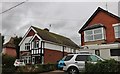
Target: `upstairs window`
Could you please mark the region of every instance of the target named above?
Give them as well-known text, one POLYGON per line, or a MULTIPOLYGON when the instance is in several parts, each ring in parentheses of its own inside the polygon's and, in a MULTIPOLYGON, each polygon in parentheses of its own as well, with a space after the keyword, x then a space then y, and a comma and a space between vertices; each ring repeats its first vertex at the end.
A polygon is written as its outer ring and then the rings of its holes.
POLYGON ((25 50, 30 50, 30 43, 25 43, 25 50))
POLYGON ((118 24, 114 26, 115 38, 120 38, 120 24, 118 24))
POLYGON ((39 48, 39 42, 40 41, 36 40, 34 42, 34 46, 33 44, 34 48, 39 48))
POLYGON ((85 42, 90 41, 100 40, 105 39, 105 37, 104 33, 105 35, 104 28, 95 28, 97 29, 93 29, 84 31, 84 33, 85 37, 84 35, 85 42))

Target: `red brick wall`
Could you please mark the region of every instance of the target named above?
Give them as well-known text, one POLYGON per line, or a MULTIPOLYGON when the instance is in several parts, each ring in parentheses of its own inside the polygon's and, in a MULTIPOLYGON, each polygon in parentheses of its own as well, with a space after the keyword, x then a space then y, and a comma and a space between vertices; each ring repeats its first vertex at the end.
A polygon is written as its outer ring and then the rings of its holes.
MULTIPOLYGON (((89 26, 99 23, 103 24, 106 28, 106 41, 107 43, 111 43, 115 41, 114 29, 112 25, 112 24, 119 23, 120 23, 120 21, 119 21, 116 19, 105 13, 101 11, 92 19, 93 20, 89 23, 88 27, 89 26)), ((84 41, 82 40, 81 39, 81 44, 84 45, 84 41)), ((82 39, 84 39, 84 36, 82 32, 82 37, 81 35, 82 39)))
POLYGON ((32 36, 34 36, 35 32, 31 29, 27 36, 27 37, 32 36))
POLYGON ((10 56, 15 57, 17 56, 16 49, 12 48, 4 48, 3 50, 3 54, 6 54, 10 56))
MULTIPOLYGON (((49 49, 45 49, 44 52, 44 63, 55 63, 62 58, 63 58, 63 53, 60 51, 53 50, 49 49)), ((65 55, 67 54, 66 52, 65 55)))

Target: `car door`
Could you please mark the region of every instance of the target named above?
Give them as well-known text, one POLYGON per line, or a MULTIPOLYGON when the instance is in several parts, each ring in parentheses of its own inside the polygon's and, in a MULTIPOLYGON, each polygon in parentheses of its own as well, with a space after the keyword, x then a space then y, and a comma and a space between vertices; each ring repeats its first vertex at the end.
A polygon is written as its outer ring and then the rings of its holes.
POLYGON ((88 55, 77 55, 75 59, 75 63, 78 67, 80 71, 85 69, 85 61, 87 61, 87 59, 88 55))

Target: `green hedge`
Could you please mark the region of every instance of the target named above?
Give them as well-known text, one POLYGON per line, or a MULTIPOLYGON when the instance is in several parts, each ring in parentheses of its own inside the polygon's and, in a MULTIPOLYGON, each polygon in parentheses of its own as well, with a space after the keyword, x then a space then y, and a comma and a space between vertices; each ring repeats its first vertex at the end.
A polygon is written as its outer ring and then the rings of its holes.
POLYGON ((86 63, 85 68, 85 72, 120 72, 120 62, 118 62, 116 61, 112 59, 110 60, 101 61, 95 64, 90 63, 86 63))
POLYGON ((12 73, 14 73, 16 70, 14 65, 15 59, 16 58, 6 55, 2 55, 2 74, 7 74, 11 72, 12 73))
POLYGON ((7 55, 2 55, 2 74, 14 74, 12 73, 17 74, 19 73, 20 74, 24 73, 23 74, 27 73, 25 72, 30 72, 31 73, 32 72, 36 74, 37 73, 45 72, 55 70, 56 68, 56 64, 40 64, 32 65, 28 65, 21 67, 17 67, 17 69, 14 65, 15 59, 14 57, 11 57, 7 55))
POLYGON ((48 72, 49 71, 56 70, 56 64, 37 64, 35 65, 27 65, 24 67, 19 67, 17 70, 17 72, 24 73, 26 72, 35 73, 48 72))

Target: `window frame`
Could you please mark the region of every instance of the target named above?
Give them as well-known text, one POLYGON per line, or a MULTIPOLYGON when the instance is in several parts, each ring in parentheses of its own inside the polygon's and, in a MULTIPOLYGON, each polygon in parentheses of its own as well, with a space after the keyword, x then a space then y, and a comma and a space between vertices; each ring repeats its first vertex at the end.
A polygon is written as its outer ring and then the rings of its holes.
POLYGON ((106 39, 105 35, 105 31, 103 27, 102 27, 98 28, 87 30, 84 31, 84 38, 85 42, 92 41, 101 40, 106 39), (99 35, 102 34, 102 38, 100 39, 95 39, 95 35, 99 35), (85 33, 88 31, 92 31, 92 34, 88 35, 85 33), (92 40, 88 40, 87 37, 89 36, 93 36, 92 40), (96 30, 100 30, 99 29, 101 30, 101 33, 95 33, 96 30))
POLYGON ((75 61, 87 61, 89 55, 78 55, 76 56, 75 61), (85 58, 83 59, 83 58, 85 58), (85 60, 84 59, 85 59, 85 60))
POLYGON ((119 27, 120 29, 120 24, 115 24, 113 26, 114 28, 114 32, 115 38, 120 38, 120 31, 119 27), (116 31, 115 27, 116 27, 119 29, 116 31), (117 36, 116 34, 117 33, 117 36))
POLYGON ((33 49, 38 49, 39 47, 39 40, 34 40, 33 43, 33 49))
POLYGON ((25 50, 30 50, 30 43, 25 43, 25 50))

